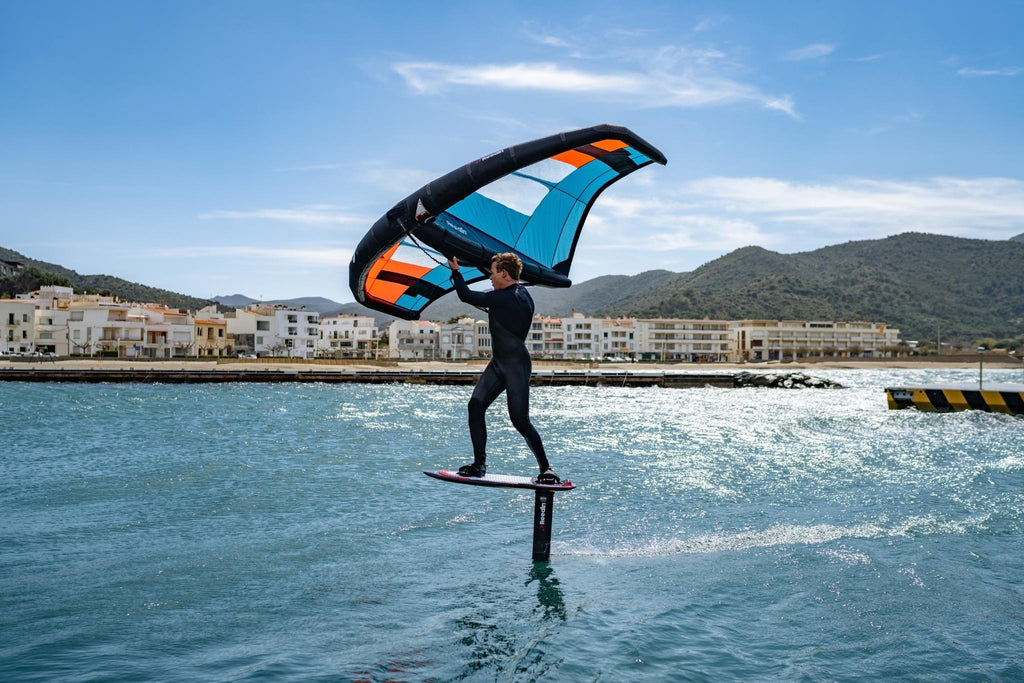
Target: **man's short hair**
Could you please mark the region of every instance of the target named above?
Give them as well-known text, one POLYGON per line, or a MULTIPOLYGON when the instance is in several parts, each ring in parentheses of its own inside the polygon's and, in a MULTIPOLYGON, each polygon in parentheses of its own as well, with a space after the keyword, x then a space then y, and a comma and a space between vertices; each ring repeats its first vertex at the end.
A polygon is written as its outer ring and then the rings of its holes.
POLYGON ((492 270, 496 271, 505 270, 513 279, 518 280, 522 272, 523 265, 521 260, 515 253, 501 253, 493 256, 491 262, 492 270))

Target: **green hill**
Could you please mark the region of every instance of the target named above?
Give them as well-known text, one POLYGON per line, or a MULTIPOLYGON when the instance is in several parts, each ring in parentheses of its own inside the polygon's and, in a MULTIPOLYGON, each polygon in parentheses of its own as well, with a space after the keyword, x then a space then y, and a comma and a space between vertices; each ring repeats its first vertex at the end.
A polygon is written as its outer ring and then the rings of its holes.
POLYGON ((1017 241, 985 241, 916 233, 907 233, 880 240, 850 242, 803 253, 781 254, 756 247, 741 248, 644 294, 605 307, 599 312, 606 315, 684 317, 852 320, 885 321, 899 328, 905 339, 930 339, 940 332, 943 338, 969 340, 984 336, 1004 338, 1024 335, 1024 243, 1017 241))
MULTIPOLYGON (((135 302, 160 303, 170 307, 188 310, 195 310, 210 305, 210 301, 144 285, 108 275, 82 275, 66 267, 29 258, 15 251, 0 246, 0 259, 20 262, 26 265, 26 269, 35 268, 45 276, 42 284, 60 284, 73 287, 81 292, 113 295, 124 301, 135 302), (45 278, 47 273, 58 278, 45 278)), ((0 279, 0 294, 7 290, 11 295, 35 290, 39 285, 34 278, 22 278, 20 283, 14 278, 0 279)))

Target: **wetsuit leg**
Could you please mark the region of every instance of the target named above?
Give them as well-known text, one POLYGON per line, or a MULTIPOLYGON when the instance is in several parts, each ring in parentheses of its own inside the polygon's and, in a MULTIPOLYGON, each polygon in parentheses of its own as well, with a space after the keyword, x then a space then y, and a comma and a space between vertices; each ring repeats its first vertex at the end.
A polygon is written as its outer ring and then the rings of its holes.
POLYGON ((487 438, 485 422, 485 414, 487 409, 505 388, 505 383, 492 360, 481 375, 475 387, 468 405, 468 424, 474 452, 474 461, 478 464, 485 462, 486 456, 486 444, 487 438))
POLYGON ((529 417, 529 384, 532 371, 532 364, 528 354, 524 353, 522 358, 516 358, 513 362, 503 361, 501 367, 505 380, 509 416, 513 425, 524 438, 535 456, 541 473, 550 468, 541 438, 539 434, 532 424, 529 417))

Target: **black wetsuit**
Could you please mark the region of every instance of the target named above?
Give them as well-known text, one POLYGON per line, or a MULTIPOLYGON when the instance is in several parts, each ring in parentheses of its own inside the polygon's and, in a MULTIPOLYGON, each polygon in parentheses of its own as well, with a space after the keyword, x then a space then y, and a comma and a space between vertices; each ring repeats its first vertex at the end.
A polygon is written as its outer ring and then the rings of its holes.
POLYGON ((531 358, 524 342, 531 328, 534 311, 534 303, 527 289, 518 283, 505 288, 488 292, 476 292, 468 288, 460 272, 453 271, 452 281, 460 301, 487 309, 492 343, 492 357, 477 383, 468 405, 469 427, 476 463, 483 464, 486 457, 486 440, 485 411, 502 391, 506 391, 508 410, 512 424, 524 438, 537 459, 541 474, 550 468, 540 436, 529 419, 529 384, 532 371, 531 358))

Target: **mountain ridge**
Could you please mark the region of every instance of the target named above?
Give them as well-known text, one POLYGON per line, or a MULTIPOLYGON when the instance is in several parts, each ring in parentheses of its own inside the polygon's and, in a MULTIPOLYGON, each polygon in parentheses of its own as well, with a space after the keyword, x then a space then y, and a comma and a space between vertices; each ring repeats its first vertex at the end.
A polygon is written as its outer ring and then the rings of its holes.
MULTIPOLYGON (((567 289, 530 288, 538 314, 563 318, 577 311, 592 317, 658 317, 739 319, 859 320, 890 323, 907 339, 934 338, 972 340, 981 337, 1024 337, 1024 283, 1018 274, 1024 272, 1024 233, 1007 240, 981 240, 911 232, 873 240, 852 241, 787 255, 756 246, 741 247, 688 272, 654 270, 632 275, 605 275, 575 284, 567 289)), ((106 276, 83 276, 63 266, 37 261, 0 246, 0 258, 19 261, 68 278, 77 286, 94 287, 98 281, 122 298, 132 298, 122 288, 147 295, 142 300, 162 301, 179 308, 197 309, 211 302, 106 276)), ((266 301, 319 312, 323 316, 342 314, 370 315, 382 326, 395 319, 356 303, 341 303, 318 296, 266 301)), ((424 318, 443 321, 462 316, 485 317, 483 312, 458 300, 451 292, 428 307, 424 318)), ((242 307, 258 300, 239 294, 213 297, 221 306, 242 307)))

